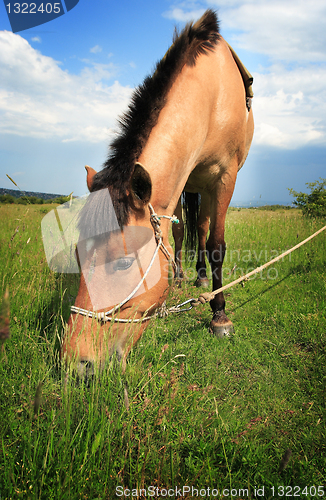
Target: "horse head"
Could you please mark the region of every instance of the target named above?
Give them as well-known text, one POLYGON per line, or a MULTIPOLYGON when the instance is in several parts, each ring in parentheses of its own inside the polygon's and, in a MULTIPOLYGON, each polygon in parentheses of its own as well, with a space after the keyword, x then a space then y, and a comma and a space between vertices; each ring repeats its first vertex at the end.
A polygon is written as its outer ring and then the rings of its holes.
POLYGON ((138 340, 155 311, 165 299, 168 291, 169 281, 171 248, 163 235, 167 227, 166 223, 161 224, 149 202, 152 188, 150 175, 140 163, 136 163, 126 194, 130 206, 128 222, 121 227, 118 222, 109 189, 93 191, 94 179, 98 173, 89 166, 85 166, 87 173, 87 185, 91 194, 79 216, 79 239, 76 250, 81 273, 79 289, 66 330, 62 350, 63 357, 76 360, 79 372, 83 370, 85 364, 95 363, 102 364, 115 352, 119 358, 125 359, 134 343, 138 340))

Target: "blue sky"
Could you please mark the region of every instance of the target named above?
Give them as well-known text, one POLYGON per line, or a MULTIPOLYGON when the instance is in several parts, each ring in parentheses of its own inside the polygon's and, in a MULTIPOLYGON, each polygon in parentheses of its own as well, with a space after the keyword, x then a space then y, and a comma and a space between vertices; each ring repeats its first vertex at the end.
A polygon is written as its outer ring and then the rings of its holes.
POLYGON ((255 78, 253 106, 256 126, 253 144, 247 160, 238 177, 233 203, 264 203, 273 202, 289 203, 293 200, 286 188, 291 187, 298 191, 305 190, 305 184, 326 176, 326 0, 310 0, 309 4, 301 0, 202 0, 198 1, 144 0, 132 1, 80 0, 76 7, 61 17, 38 27, 12 34, 4 5, 0 3, 0 188, 16 188, 5 175, 10 174, 22 190, 81 195, 87 193, 84 165, 88 164, 98 171, 105 160, 110 142, 116 129, 116 119, 127 107, 132 90, 152 71, 155 64, 164 54, 171 43, 174 26, 182 27, 189 20, 196 19, 208 8, 216 9, 220 19, 221 33, 234 48, 255 78))

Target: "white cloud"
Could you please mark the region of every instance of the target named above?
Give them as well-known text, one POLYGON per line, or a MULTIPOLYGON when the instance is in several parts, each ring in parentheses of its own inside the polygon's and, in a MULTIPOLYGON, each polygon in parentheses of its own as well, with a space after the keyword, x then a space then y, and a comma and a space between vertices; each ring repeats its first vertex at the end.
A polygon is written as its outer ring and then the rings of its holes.
POLYGON ((110 85, 104 85, 103 80, 111 79, 115 72, 113 65, 94 64, 90 67, 85 67, 80 75, 73 75, 61 69, 58 62, 49 57, 45 56, 30 46, 28 42, 19 35, 4 31, 0 33, 0 64, 1 68, 0 77, 0 132, 38 138, 58 138, 64 141, 81 141, 96 142, 107 141, 110 134, 114 133, 113 127, 116 123, 116 117, 127 107, 132 89, 120 85, 117 81, 110 85))
POLYGON ((221 18, 223 27, 237 31, 233 41, 241 48, 266 55, 275 60, 290 61, 304 61, 311 62, 326 61, 326 32, 324 28, 326 20, 326 5, 324 0, 312 0, 308 3, 302 0, 276 0, 269 2, 262 0, 254 0, 250 2, 239 2, 231 7, 227 6, 221 9, 221 18))
POLYGON ((102 47, 101 47, 98 45, 97 45, 92 48, 90 50, 91 53, 96 53, 94 54, 102 52, 102 47))
POLYGON ((259 144, 271 145, 286 148, 298 148, 305 145, 322 144, 326 141, 326 65, 320 66, 309 65, 304 67, 298 67, 289 71, 285 66, 278 64, 271 67, 267 73, 261 74, 254 74, 255 80, 254 87, 255 91, 254 104, 254 113, 256 125, 255 130, 255 142, 259 144))
POLYGON ((163 14, 164 17, 180 22, 187 22, 195 20, 201 17, 205 11, 205 8, 199 9, 190 10, 186 11, 181 8, 176 7, 168 11, 163 14))
POLYGON ((324 144, 326 139, 326 31, 324 27, 326 23, 326 0, 312 0, 308 3, 302 0, 274 0, 273 2, 264 0, 203 0, 196 2, 186 0, 175 4, 165 16, 180 21, 198 18, 206 8, 217 8, 223 32, 227 32, 229 36, 228 40, 236 49, 247 50, 251 62, 259 54, 265 56, 265 67, 254 73, 254 91, 255 95, 253 105, 255 120, 255 132, 254 141, 258 144, 283 148, 294 149, 307 145, 324 144))
POLYGON ((41 43, 41 38, 39 36, 35 36, 30 39, 34 42, 41 43))

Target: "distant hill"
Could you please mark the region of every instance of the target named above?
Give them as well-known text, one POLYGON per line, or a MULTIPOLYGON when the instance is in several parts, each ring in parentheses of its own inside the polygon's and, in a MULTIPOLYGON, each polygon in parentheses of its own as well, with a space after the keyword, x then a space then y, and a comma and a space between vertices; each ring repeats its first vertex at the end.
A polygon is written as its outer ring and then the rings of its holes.
MULTIPOLYGON (((63 196, 67 196, 68 195, 56 194, 44 193, 24 191, 8 189, 4 188, 0 188, 0 195, 8 194, 16 198, 20 198, 22 196, 34 196, 41 199, 46 200, 52 199, 63 196)), ((242 201, 231 201, 230 206, 233 207, 240 207, 244 208, 266 206, 275 205, 279 205, 288 206, 293 204, 286 201, 282 202, 278 201, 270 201, 254 200, 250 202, 242 201)))
POLYGON ((53 199, 59 197, 63 196, 67 196, 68 195, 54 194, 44 193, 34 192, 15 190, 3 188, 0 188, 0 195, 3 195, 8 194, 16 198, 21 198, 19 197, 26 196, 30 197, 32 196, 45 200, 53 199))

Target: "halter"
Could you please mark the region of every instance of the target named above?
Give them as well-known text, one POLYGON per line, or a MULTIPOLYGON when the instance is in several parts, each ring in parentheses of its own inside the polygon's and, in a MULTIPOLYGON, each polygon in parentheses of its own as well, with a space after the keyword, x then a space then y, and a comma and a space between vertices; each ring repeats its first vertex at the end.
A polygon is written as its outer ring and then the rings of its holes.
POLYGON ((155 212, 151 204, 148 204, 150 212, 150 219, 154 232, 155 237, 157 244, 149 265, 138 284, 130 294, 121 302, 108 311, 99 313, 92 311, 83 309, 75 306, 71 306, 71 312, 84 316, 97 319, 103 323, 110 321, 124 323, 139 323, 151 319, 154 315, 147 316, 137 319, 121 319, 112 317, 113 314, 133 297, 142 285, 150 270, 160 249, 164 254, 167 259, 171 262, 176 271, 176 264, 163 242, 163 235, 161 229, 161 224, 160 220, 163 218, 169 219, 173 223, 179 223, 179 221, 175 215, 171 216, 158 216, 155 212))

